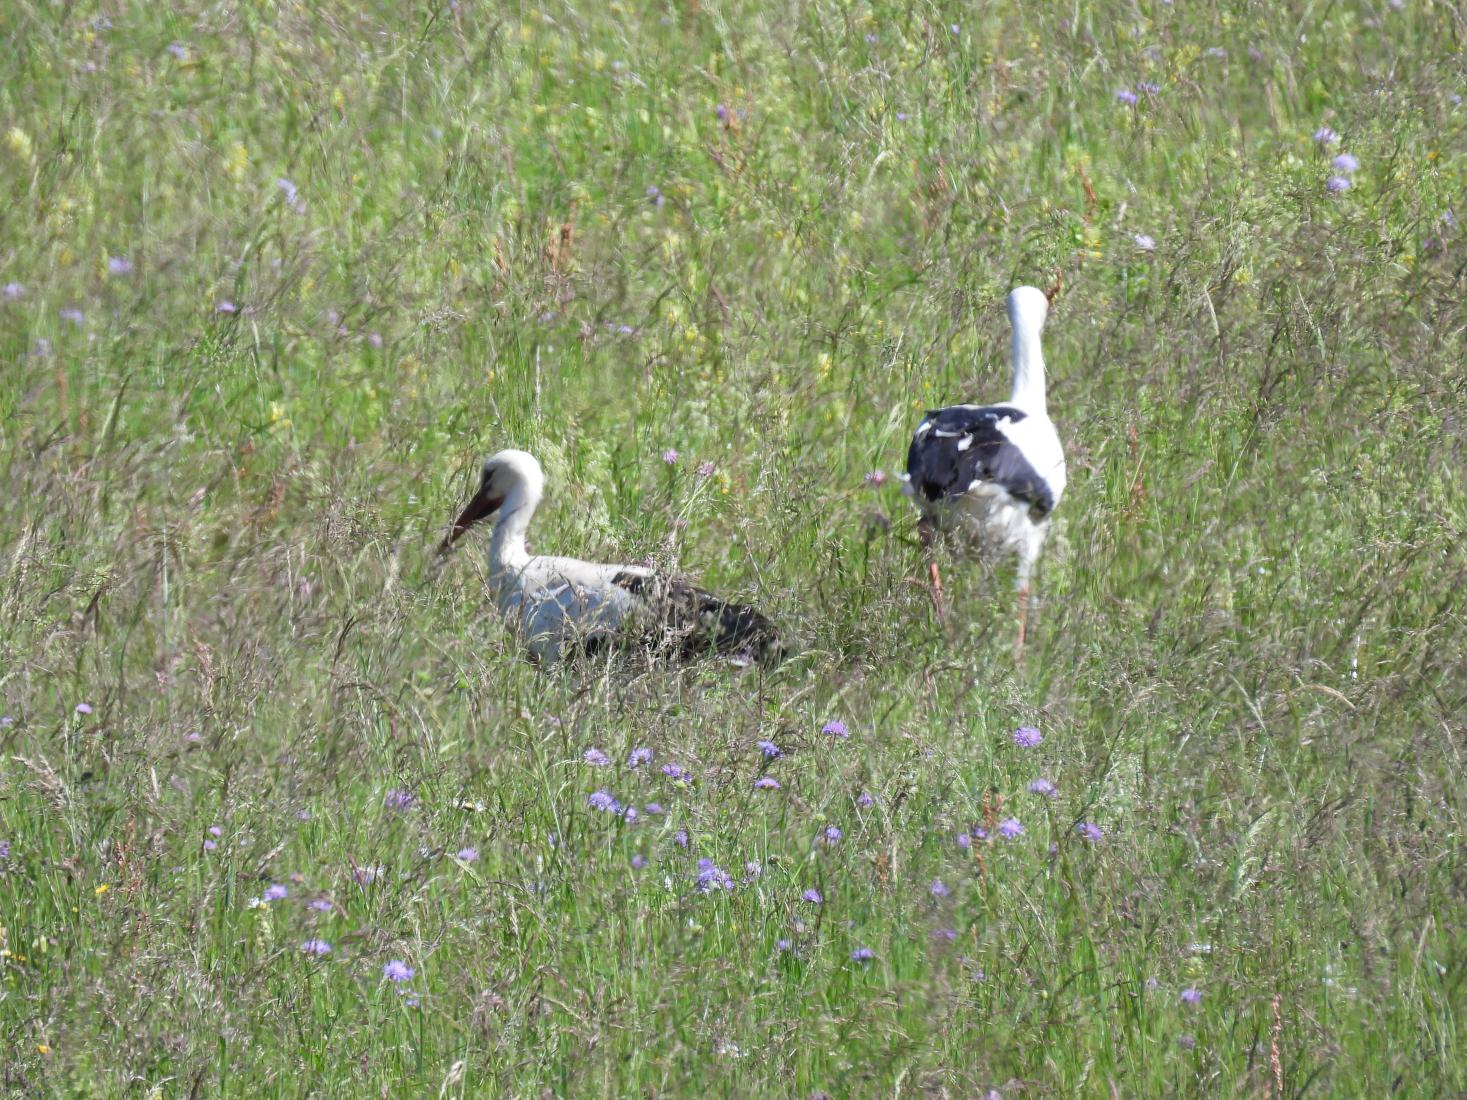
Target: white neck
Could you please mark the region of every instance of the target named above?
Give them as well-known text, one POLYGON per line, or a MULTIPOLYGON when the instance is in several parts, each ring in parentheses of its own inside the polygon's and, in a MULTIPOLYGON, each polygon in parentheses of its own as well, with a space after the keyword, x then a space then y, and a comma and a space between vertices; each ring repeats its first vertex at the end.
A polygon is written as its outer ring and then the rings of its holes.
POLYGON ((510 491, 501 507, 493 532, 488 555, 491 577, 509 571, 519 572, 528 561, 530 556, 526 548, 526 535, 532 517, 541 500, 542 492, 538 486, 521 482, 510 491))
POLYGON ((1027 412, 1047 415, 1045 370, 1040 335, 1044 317, 1022 309, 1015 309, 1011 311, 1013 386, 1011 403, 1027 412))

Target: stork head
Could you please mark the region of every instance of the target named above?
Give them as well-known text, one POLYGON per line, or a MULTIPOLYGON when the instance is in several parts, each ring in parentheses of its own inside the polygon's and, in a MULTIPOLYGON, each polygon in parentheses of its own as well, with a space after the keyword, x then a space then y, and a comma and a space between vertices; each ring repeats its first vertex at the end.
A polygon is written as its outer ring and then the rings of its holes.
POLYGON ((474 525, 498 512, 508 499, 532 496, 537 500, 543 490, 544 476, 538 461, 527 452, 512 449, 499 452, 485 460, 478 489, 461 513, 437 550, 440 555, 448 553, 460 537, 474 525))
POLYGON ((1019 286, 1011 291, 1007 300, 1009 317, 1014 330, 1038 332, 1044 326, 1050 301, 1044 292, 1034 286, 1019 286))

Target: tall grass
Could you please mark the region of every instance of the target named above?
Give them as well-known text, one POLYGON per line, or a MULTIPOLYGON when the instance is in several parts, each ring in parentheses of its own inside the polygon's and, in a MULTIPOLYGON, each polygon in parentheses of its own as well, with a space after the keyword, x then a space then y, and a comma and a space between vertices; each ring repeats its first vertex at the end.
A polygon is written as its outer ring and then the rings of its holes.
POLYGON ((53 5, 21 2, 0 13, 0 454, 8 486, 0 510, 0 1083, 17 1095, 1447 1096, 1467 1092, 1464 1010, 1464 449, 1467 142, 1459 17, 1443 3, 1074 6, 851 3, 448 4, 53 5), (531 534, 538 549, 668 564, 761 604, 789 628, 797 655, 778 671, 529 665, 485 597, 478 553, 433 569, 430 555, 487 452, 512 444, 538 454, 553 494, 531 534), (913 517, 891 480, 923 408, 1007 394, 1004 292, 1019 281, 1060 288, 1046 334, 1052 403, 1072 475, 1042 572, 1031 652, 1015 665, 1009 574, 948 563, 957 627, 944 635, 918 586, 913 517), (591 809, 599 789, 638 815, 591 809))

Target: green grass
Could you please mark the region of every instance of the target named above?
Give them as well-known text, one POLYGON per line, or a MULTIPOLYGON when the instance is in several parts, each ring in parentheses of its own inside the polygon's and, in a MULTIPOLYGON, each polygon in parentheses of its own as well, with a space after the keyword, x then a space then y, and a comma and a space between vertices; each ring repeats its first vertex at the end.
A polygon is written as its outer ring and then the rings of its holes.
POLYGON ((1464 862, 1467 311, 1467 125, 1459 25, 1447 4, 1098 5, 684 2, 564 6, 240 3, 56 5, 20 2, 0 10, 0 283, 21 283, 0 304, 0 743, 0 1084, 16 1096, 1446 1096, 1467 1093, 1464 862), (650 557, 761 604, 793 634, 795 656, 778 670, 531 667, 485 598, 481 553, 430 563, 483 455, 509 445, 536 452, 551 478, 534 545, 613 561, 650 557), (924 407, 1007 395, 1005 292, 1018 282, 1061 287, 1046 334, 1052 410, 1067 444, 1071 481, 1043 566, 1029 658, 1014 664, 1010 573, 947 563, 957 627, 944 638, 925 603, 911 510, 888 480, 924 407), (627 824, 586 806, 596 789, 666 812, 627 824), (959 847, 957 835, 1012 815, 1025 833, 959 847), (737 888, 699 892, 697 859, 728 869, 737 888), (1347 192, 1325 190, 1338 151, 1360 158, 1347 192), (399 989, 382 976, 392 958, 416 970, 399 989), (1010 735, 1028 723, 1045 739, 1026 751, 1010 735), (635 746, 654 749, 652 768, 623 766, 635 746))

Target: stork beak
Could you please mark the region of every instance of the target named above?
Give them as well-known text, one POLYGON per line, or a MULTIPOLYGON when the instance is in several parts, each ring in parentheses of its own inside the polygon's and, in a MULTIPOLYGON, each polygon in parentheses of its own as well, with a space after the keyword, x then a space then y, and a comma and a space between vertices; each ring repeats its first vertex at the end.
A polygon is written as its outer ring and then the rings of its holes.
POLYGON ((492 515, 501 507, 505 498, 501 496, 491 496, 485 489, 481 489, 470 501, 456 520, 451 531, 443 540, 438 548, 437 554, 440 558, 446 556, 451 550, 454 544, 471 526, 492 515))

